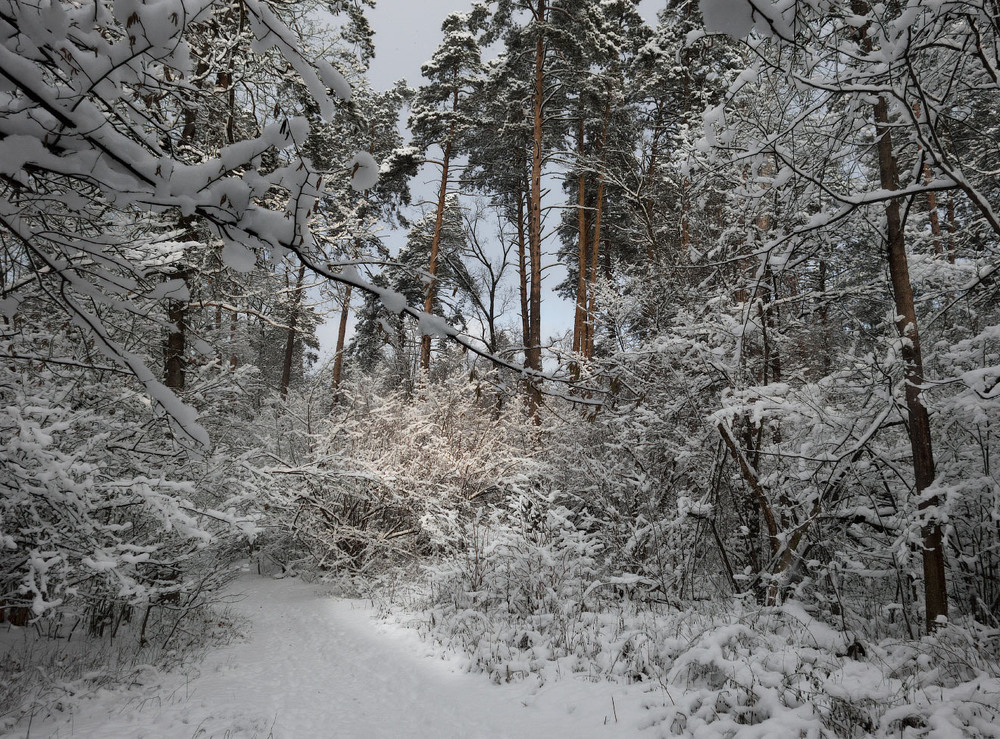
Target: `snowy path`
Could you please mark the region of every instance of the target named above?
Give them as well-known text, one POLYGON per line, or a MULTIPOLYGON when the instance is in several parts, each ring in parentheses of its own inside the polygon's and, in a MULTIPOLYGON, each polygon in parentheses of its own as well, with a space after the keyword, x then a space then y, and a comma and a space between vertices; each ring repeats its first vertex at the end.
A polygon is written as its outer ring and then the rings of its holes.
POLYGON ((413 632, 400 626, 375 621, 363 602, 324 597, 321 588, 299 582, 247 576, 235 586, 244 594, 234 608, 251 623, 249 639, 211 652, 192 678, 94 698, 61 720, 35 721, 29 736, 141 739, 268 737, 275 739, 460 738, 472 737, 544 739, 637 736, 645 713, 643 695, 633 688, 568 679, 538 687, 532 681, 495 686, 484 676, 460 672, 455 662, 432 656, 432 649, 413 632), (611 696, 620 721, 615 723, 611 696))

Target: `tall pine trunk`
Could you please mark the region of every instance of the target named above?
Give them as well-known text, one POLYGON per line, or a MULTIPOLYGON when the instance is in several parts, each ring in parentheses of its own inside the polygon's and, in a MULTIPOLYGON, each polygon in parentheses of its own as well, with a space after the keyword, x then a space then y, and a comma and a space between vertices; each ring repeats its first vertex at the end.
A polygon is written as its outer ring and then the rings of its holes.
POLYGON ((647 168, 641 178, 643 195, 640 199, 641 213, 646 234, 646 260, 652 270, 658 259, 658 239, 656 233, 656 225, 654 219, 654 199, 647 193, 652 190, 655 195, 655 179, 657 175, 657 167, 659 163, 659 151, 665 108, 665 103, 661 99, 657 104, 652 126, 653 136, 650 149, 647 168))
POLYGON ((596 283, 599 270, 600 247, 605 183, 603 176, 599 173, 594 220, 594 233, 592 239, 588 285, 588 300, 585 325, 583 353, 588 358, 593 358, 596 326, 596 283))
MULTIPOLYGON (((424 313, 432 313, 436 291, 436 285, 437 263, 446 204, 450 162, 455 128, 454 117, 449 126, 447 138, 443 147, 442 170, 436 213, 435 224, 432 240, 428 269, 430 280, 427 287, 424 304, 424 313)), ((424 334, 421 339, 421 348, 420 363, 421 369, 425 372, 429 370, 431 347, 431 336, 424 334)), ((457 114, 459 102, 459 94, 457 78, 458 72, 456 68, 455 73, 455 84, 452 103, 452 113, 457 114)))
POLYGON ((583 353, 588 359, 593 357, 596 327, 595 323, 596 303, 596 283, 599 270, 600 246, 604 200, 605 184, 606 150, 610 121, 610 89, 608 90, 609 99, 605 107, 599 149, 600 161, 597 175, 598 183, 596 195, 594 219, 594 232, 592 238, 589 273, 588 300, 584 330, 583 353))
POLYGON ((586 280, 587 260, 587 224, 585 199, 586 195, 586 178, 583 163, 585 152, 585 139, 584 118, 581 110, 578 132, 578 151, 580 171, 578 177, 578 261, 576 299, 574 322, 573 344, 572 348, 574 353, 582 353, 587 309, 587 284, 586 280))
MULTIPOLYGON (((530 282, 529 299, 529 334, 525 352, 525 366, 536 372, 541 372, 541 326, 540 321, 542 216, 541 212, 545 78, 545 36, 544 25, 547 19, 547 0, 537 0, 535 21, 539 25, 535 53, 535 74, 533 98, 533 143, 531 165, 531 182, 528 237, 530 282)), ((541 396, 537 382, 530 382, 529 387, 529 411, 537 422, 541 396)))
MULTIPOLYGON (((519 293, 522 335, 522 344, 526 353, 530 338, 530 308, 528 290, 528 281, 526 223, 525 203, 528 196, 529 188, 525 186, 524 177, 519 178, 521 186, 517 194, 517 232, 519 293)), ((524 162, 518 160, 517 165, 522 174, 524 162)))

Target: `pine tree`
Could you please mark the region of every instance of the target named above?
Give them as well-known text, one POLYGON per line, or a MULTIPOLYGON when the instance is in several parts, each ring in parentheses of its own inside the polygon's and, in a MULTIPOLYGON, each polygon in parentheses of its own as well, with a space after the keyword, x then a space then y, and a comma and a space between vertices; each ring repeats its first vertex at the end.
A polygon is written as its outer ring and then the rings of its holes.
POLYGON ((528 154, 531 140, 531 126, 524 113, 523 101, 529 93, 519 58, 504 55, 486 65, 483 83, 470 102, 474 117, 483 124, 473 129, 466 145, 468 156, 465 178, 474 187, 486 196, 508 227, 516 256, 517 286, 520 321, 520 347, 527 347, 530 341, 528 274, 528 214, 529 180, 528 154))
MULTIPOLYGON (((442 24, 443 40, 421 71, 428 83, 420 88, 415 97, 409 123, 416 145, 425 150, 434 145, 441 149, 441 159, 435 163, 440 166, 441 176, 427 271, 429 278, 423 302, 425 312, 432 312, 438 287, 437 273, 445 213, 448 203, 448 190, 453 159, 460 150, 461 142, 471 123, 465 109, 465 100, 480 83, 481 56, 475 33, 484 18, 484 8, 480 6, 472 14, 449 14, 442 24)), ((430 367, 431 337, 427 335, 422 338, 420 364, 426 372, 430 367)))
MULTIPOLYGON (((442 218, 440 231, 436 227, 438 220, 436 212, 431 212, 413 222, 408 232, 407 241, 392 264, 386 267, 379 276, 379 283, 401 295, 409 305, 421 304, 426 296, 427 283, 432 279, 426 269, 431 251, 436 245, 439 261, 434 279, 438 287, 428 313, 440 316, 458 329, 464 328, 465 286, 472 282, 462 259, 466 240, 457 198, 451 197, 442 218)), ((413 370, 420 365, 420 347, 423 339, 414 339, 411 334, 412 327, 403 317, 388 310, 374 296, 367 297, 349 350, 363 371, 372 372, 383 362, 390 368, 389 382, 396 386, 411 388, 418 382, 413 370)))

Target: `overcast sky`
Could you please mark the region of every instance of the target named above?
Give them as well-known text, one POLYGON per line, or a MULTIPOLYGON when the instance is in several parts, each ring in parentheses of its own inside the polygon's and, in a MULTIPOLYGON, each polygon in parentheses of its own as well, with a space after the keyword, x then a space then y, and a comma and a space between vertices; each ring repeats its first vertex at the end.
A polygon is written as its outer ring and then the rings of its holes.
MULTIPOLYGON (((366 13, 375 32, 376 57, 370 71, 370 79, 374 87, 381 90, 387 89, 395 80, 404 79, 412 86, 417 86, 421 81, 420 66, 429 59, 442 38, 441 29, 442 20, 451 12, 468 12, 474 0, 376 0, 376 8, 366 13)), ((665 4, 663 0, 644 0, 640 5, 640 12, 649 24, 654 25, 656 12, 665 4)))
POLYGON ((420 66, 427 61, 442 38, 441 23, 450 12, 467 11, 472 0, 377 0, 375 9, 368 13, 370 23, 375 31, 376 56, 369 73, 369 78, 374 88, 382 90, 387 89, 395 80, 404 79, 412 86, 418 86, 421 80, 420 66))

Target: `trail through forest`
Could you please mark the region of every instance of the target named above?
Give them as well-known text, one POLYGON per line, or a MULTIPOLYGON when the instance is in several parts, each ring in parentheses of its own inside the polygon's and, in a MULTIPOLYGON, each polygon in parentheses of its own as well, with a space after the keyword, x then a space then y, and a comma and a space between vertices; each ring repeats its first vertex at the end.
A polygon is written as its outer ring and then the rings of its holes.
POLYGON ((541 687, 534 678, 495 686, 483 675, 464 672, 458 659, 443 658, 411 629, 377 620, 368 602, 330 597, 321 585, 246 575, 233 585, 229 594, 238 617, 244 618, 245 639, 210 652, 204 661, 186 676, 156 674, 160 679, 119 692, 103 691, 74 705, 73 710, 20 725, 18 737, 89 737, 143 739, 269 737, 273 739, 411 737, 571 738, 635 736, 640 729, 642 691, 570 677, 541 687))

